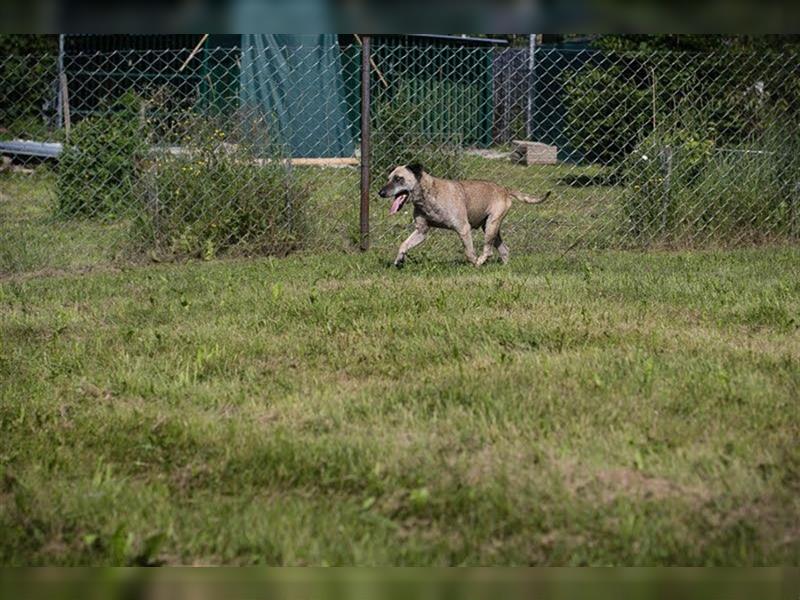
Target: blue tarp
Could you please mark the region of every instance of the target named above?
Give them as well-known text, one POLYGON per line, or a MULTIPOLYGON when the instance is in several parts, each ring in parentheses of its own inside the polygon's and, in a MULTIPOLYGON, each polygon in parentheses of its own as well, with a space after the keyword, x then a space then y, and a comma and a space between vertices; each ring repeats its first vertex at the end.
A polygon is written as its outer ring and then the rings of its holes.
POLYGON ((308 35, 243 34, 242 39, 242 58, 240 76, 240 105, 247 112, 263 115, 277 131, 279 142, 295 157, 345 157, 354 155, 354 139, 347 120, 340 51, 336 34, 308 35))

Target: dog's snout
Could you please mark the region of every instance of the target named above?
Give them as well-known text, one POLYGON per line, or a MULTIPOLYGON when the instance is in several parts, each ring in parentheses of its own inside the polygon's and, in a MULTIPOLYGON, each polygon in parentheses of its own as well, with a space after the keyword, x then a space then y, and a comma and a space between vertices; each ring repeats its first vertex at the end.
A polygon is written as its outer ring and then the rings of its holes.
POLYGON ((384 187, 385 188, 381 188, 379 192, 379 196, 383 198, 386 198, 388 194, 386 188, 384 187))

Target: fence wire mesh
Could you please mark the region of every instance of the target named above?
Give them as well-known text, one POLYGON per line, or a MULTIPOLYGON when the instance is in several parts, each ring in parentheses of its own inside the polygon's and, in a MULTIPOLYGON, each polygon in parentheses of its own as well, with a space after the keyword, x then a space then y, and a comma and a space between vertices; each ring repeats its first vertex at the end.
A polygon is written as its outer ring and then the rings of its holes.
MULTIPOLYGON (((410 45, 373 47, 371 66, 371 198, 370 239, 374 250, 389 255, 411 229, 411 210, 392 216, 377 191, 394 165, 419 162, 435 177, 486 179, 533 196, 552 190, 551 200, 540 206, 514 206, 502 228, 512 252, 574 248, 695 247, 792 242, 800 238, 800 79, 796 54, 611 53, 538 48, 532 56, 526 49, 410 45)), ((0 271, 4 273, 87 266, 116 261, 353 250, 359 245, 360 46, 296 47, 78 53, 55 56, 0 56, 0 271)), ((416 252, 458 252, 458 237, 439 233, 416 252)))

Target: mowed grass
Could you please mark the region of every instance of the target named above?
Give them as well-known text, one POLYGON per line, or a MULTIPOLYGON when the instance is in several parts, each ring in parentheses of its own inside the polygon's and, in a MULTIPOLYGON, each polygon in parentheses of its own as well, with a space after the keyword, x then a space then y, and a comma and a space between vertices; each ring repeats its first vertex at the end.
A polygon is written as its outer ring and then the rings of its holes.
POLYGON ((743 565, 800 563, 800 249, 770 249, 669 254, 603 253, 516 255, 506 268, 494 263, 480 270, 465 265, 456 246, 449 258, 416 257, 402 272, 388 267, 392 252, 166 265, 46 276, 10 275, 0 281, 0 564, 549 564, 743 565))

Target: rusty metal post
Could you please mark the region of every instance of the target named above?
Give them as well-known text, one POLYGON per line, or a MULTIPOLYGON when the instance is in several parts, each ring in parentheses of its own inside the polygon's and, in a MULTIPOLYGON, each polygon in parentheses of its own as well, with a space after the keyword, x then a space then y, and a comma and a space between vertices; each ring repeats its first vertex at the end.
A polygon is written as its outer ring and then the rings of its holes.
POLYGON ((369 186, 370 146, 370 57, 371 36, 363 34, 362 39, 361 66, 361 128, 360 151, 361 176, 360 187, 360 249, 365 252, 369 247, 369 186))

